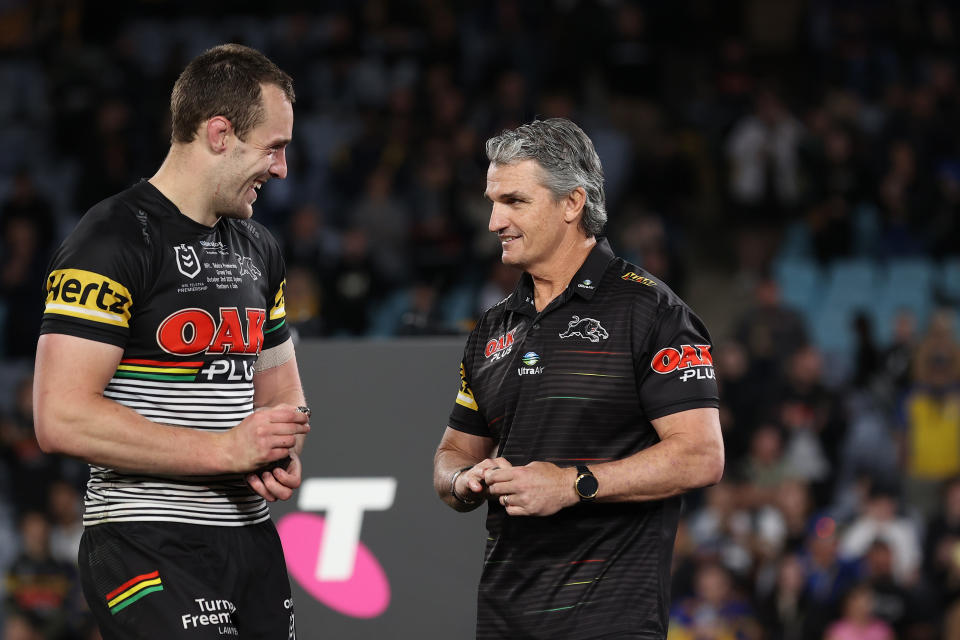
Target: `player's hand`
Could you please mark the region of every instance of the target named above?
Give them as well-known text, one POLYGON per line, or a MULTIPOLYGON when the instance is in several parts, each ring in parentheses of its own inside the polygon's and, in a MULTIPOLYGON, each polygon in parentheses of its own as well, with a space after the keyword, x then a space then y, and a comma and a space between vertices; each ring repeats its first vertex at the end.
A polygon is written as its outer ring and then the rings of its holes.
POLYGON ((227 440, 222 452, 226 460, 224 467, 230 472, 249 473, 263 466, 291 455, 297 443, 297 436, 310 431, 309 416, 290 405, 278 405, 256 411, 223 435, 227 440))
POLYGON ((560 468, 552 463, 536 461, 523 466, 493 469, 486 472, 485 479, 490 495, 497 498, 505 508, 508 515, 517 516, 529 515, 536 516, 549 516, 565 507, 575 505, 578 501, 574 488, 576 468, 560 468))
POLYGON ((458 476, 454 489, 458 495, 467 500, 485 500, 488 496, 487 486, 484 477, 487 471, 500 467, 504 468, 513 466, 504 458, 486 458, 458 476))
POLYGON ((294 490, 300 486, 301 482, 302 465, 299 456, 292 450, 289 455, 290 460, 286 467, 280 466, 271 469, 253 473, 247 475, 246 480, 253 490, 269 502, 280 500, 286 500, 293 496, 294 490))

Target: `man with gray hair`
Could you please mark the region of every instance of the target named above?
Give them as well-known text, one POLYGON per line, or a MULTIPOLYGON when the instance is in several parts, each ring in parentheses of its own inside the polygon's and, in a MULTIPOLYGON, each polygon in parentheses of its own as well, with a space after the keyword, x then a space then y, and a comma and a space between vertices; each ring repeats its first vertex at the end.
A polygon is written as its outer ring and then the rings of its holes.
POLYGON ((670 566, 680 507, 679 493, 719 481, 725 463, 708 330, 687 305, 656 277, 614 255, 602 233, 606 218, 602 166, 590 140, 576 124, 562 118, 529 123, 487 141, 488 170, 485 196, 493 203, 489 228, 501 241, 502 261, 524 271, 514 293, 485 312, 468 339, 460 369, 461 381, 451 416, 435 456, 434 486, 443 501, 458 511, 471 511, 486 502, 488 539, 478 597, 477 638, 666 638, 668 618, 670 566))

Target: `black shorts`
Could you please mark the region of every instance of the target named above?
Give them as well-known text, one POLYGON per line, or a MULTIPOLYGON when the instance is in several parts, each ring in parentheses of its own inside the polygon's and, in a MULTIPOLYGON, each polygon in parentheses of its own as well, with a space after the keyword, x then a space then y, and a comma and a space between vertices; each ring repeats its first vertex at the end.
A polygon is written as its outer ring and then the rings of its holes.
POLYGON ((108 523, 85 528, 80 546, 79 559, 82 588, 87 601, 99 625, 104 640, 135 639, 167 639, 224 640, 228 638, 276 640, 295 638, 294 610, 284 557, 279 537, 272 520, 254 526, 224 527, 170 523, 108 523))

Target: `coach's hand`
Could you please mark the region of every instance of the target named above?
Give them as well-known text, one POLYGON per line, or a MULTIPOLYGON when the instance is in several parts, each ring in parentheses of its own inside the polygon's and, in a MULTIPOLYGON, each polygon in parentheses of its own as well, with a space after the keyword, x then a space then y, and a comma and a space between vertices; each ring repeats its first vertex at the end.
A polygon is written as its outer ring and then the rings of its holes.
POLYGON ((539 516, 549 516, 563 508, 578 503, 574 487, 576 468, 560 468, 552 463, 536 461, 524 466, 518 466, 488 470, 484 476, 490 495, 496 497, 509 515, 516 516, 528 515, 539 516))
POLYGON ((486 472, 492 469, 511 467, 510 462, 504 458, 487 458, 478 463, 471 468, 463 472, 457 477, 455 489, 458 495, 468 500, 484 500, 489 496, 484 478, 486 472))
POLYGON ((300 486, 302 466, 299 456, 291 450, 289 456, 290 460, 286 467, 278 466, 272 469, 248 474, 246 480, 253 490, 269 502, 280 500, 286 500, 292 497, 294 490, 300 486))
POLYGON ((271 407, 257 410, 223 435, 227 441, 222 451, 225 461, 224 468, 229 472, 249 473, 267 464, 284 458, 294 453, 297 442, 296 436, 310 431, 309 416, 290 405, 279 405, 271 407))

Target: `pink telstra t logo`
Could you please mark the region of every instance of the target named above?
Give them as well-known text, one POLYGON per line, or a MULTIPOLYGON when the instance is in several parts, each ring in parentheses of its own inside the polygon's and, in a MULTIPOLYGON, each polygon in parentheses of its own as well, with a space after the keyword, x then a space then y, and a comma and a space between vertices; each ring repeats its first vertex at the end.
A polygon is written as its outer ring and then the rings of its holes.
POLYGON ((390 599, 390 586, 385 572, 377 559, 359 539, 364 511, 386 510, 392 506, 396 490, 396 480, 392 478, 369 478, 335 479, 311 478, 302 483, 297 506, 302 510, 281 518, 277 525, 290 573, 300 586, 314 598, 338 612, 356 618, 375 618, 387 609, 390 599), (325 517, 302 511, 326 511, 325 517))

